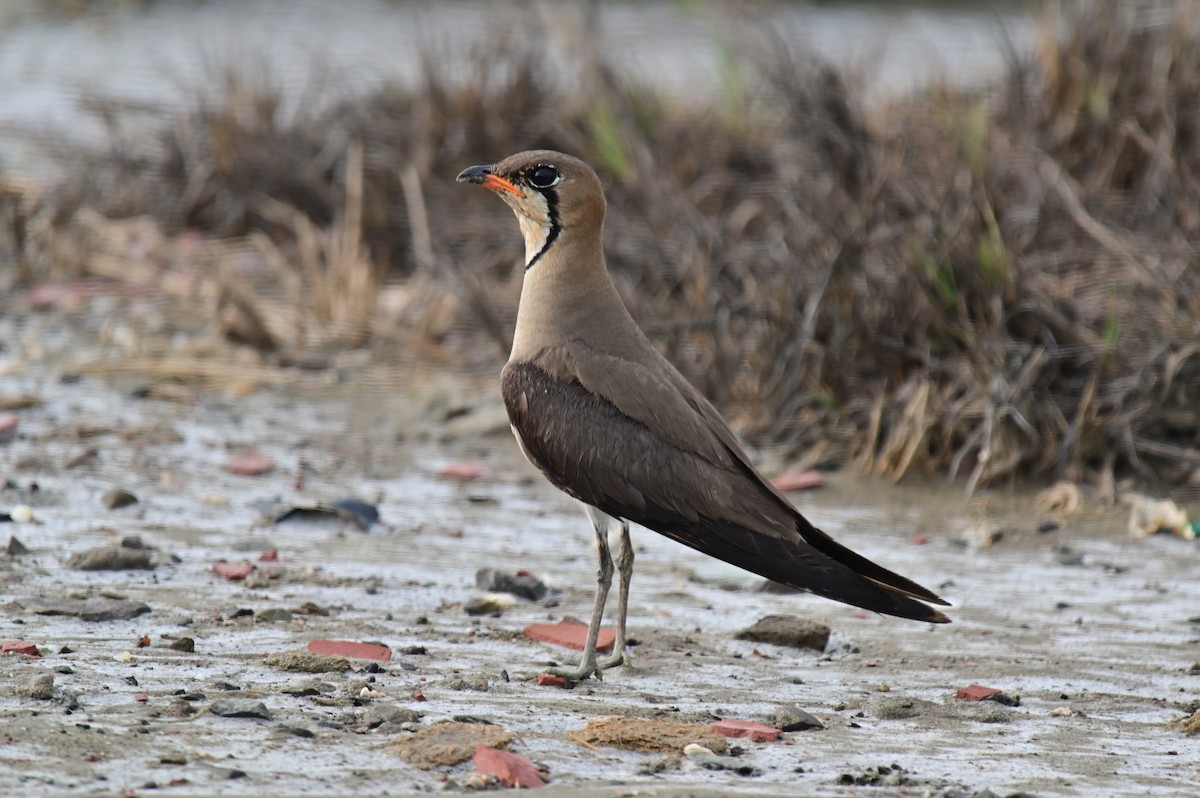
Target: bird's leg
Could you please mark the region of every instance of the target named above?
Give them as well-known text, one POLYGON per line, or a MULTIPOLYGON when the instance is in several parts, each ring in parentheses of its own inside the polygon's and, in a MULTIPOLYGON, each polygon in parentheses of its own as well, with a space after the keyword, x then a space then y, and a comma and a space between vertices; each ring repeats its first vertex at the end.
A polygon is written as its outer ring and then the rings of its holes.
POLYGON ((626 624, 630 586, 634 561, 634 552, 631 544, 628 521, 620 519, 620 534, 617 542, 615 556, 616 568, 620 578, 616 620, 616 632, 612 656, 598 663, 597 667, 602 670, 620 665, 631 665, 631 657, 626 651, 626 624))
POLYGON ((597 669, 596 647, 604 609, 611 584, 614 568, 608 541, 608 529, 612 518, 594 507, 584 506, 592 523, 598 548, 599 560, 597 572, 597 586, 584 649, 578 667, 573 670, 563 669, 551 669, 551 673, 577 681, 585 679, 593 675, 601 679, 601 672, 597 669))

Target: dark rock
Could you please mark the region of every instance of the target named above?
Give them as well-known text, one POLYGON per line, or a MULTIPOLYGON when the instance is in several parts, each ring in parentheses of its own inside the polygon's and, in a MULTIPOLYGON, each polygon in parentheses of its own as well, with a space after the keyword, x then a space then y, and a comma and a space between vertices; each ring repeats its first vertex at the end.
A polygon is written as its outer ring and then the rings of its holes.
POLYGON ((478 588, 485 591, 507 593, 533 601, 539 601, 547 595, 548 589, 542 581, 531 575, 523 573, 510 574, 501 572, 496 569, 486 567, 477 571, 475 581, 478 588))
POLYGON ((483 616, 500 617, 513 601, 504 596, 486 596, 473 598, 464 603, 463 608, 466 614, 473 617, 483 616))
POLYGON ((792 705, 781 705, 775 711, 771 720, 771 725, 785 732, 789 732, 813 729, 824 729, 822 722, 816 717, 804 710, 792 705))
POLYGON ((138 503, 140 501, 135 494, 123 488, 116 487, 107 491, 102 495, 101 500, 104 507, 109 510, 118 509, 138 503))
POLYGON ((15 536, 10 536, 6 549, 6 553, 11 557, 21 556, 29 553, 30 550, 15 536))
POLYGON ((762 618, 751 627, 736 634, 736 639, 786 646, 824 651, 828 643, 831 631, 827 625, 790 615, 770 615, 762 618))
POLYGON ((83 599, 30 597, 15 600, 4 606, 10 612, 29 612, 39 615, 54 615, 75 616, 87 621, 127 620, 151 612, 150 607, 141 602, 100 597, 94 597, 83 599))
POLYGON ((406 707, 402 707, 391 704, 380 703, 372 706, 363 713, 360 719, 362 726, 368 729, 377 729, 381 727, 397 727, 405 723, 418 722, 422 716, 421 713, 406 707))
POLYGON ((172 642, 168 647, 173 650, 189 653, 193 653, 195 650, 195 642, 193 638, 189 637, 182 637, 172 642))
POLYGON ((242 718, 254 718, 268 720, 272 718, 271 713, 263 702, 256 699, 244 698, 234 698, 230 699, 218 699, 211 704, 210 709, 212 713, 223 717, 242 718))

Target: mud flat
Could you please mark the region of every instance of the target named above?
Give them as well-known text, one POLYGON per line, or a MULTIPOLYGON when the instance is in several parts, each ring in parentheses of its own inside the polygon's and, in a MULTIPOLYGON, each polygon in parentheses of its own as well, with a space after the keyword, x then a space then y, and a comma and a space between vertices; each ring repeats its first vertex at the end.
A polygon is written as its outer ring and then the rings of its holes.
POLYGON ((630 619, 635 666, 569 689, 539 684, 536 676, 569 652, 525 637, 524 627, 587 615, 594 576, 588 526, 573 504, 536 479, 511 442, 495 397, 484 387, 434 385, 399 393, 361 385, 229 395, 183 391, 163 400, 133 384, 76 377, 62 367, 9 359, 0 389, 17 421, 0 447, 0 509, 26 521, 0 524, 11 553, 0 560, 5 610, 0 637, 13 642, 0 661, 0 790, 6 794, 125 795, 397 794, 466 789, 487 784, 470 763, 438 764, 439 751, 411 753, 416 735, 444 720, 495 731, 480 740, 530 758, 558 795, 1178 795, 1200 787, 1198 739, 1168 725, 1193 713, 1200 698, 1197 544, 1167 536, 1129 538, 1121 511, 1089 511, 1050 529, 1027 495, 989 491, 964 506, 958 488, 891 487, 838 474, 822 489, 794 496, 819 525, 870 556, 937 589, 954 602, 952 626, 933 628, 867 614, 807 596, 762 592, 757 579, 728 570, 641 529, 630 619), (806 712, 821 724, 765 742, 729 737, 725 751, 631 750, 583 731, 604 717, 662 720, 664 740, 675 724, 737 719, 773 726, 781 708, 806 712), (738 633, 769 614, 826 622, 833 633, 823 651, 738 639, 738 633), (475 580, 483 567, 533 576, 548 588, 539 600, 487 593, 475 580), (346 497, 376 508, 381 521, 363 532, 353 515, 310 511, 346 497), (309 652, 314 639, 367 643, 343 658, 309 652), (969 701, 955 695, 972 684, 1001 690, 1000 700, 969 701), (231 473, 250 451, 271 467, 257 473, 231 473), (281 504, 311 508, 272 524, 262 520, 281 504), (123 506, 107 494, 116 487, 138 499, 123 506), (447 395, 464 409, 446 414, 447 395))

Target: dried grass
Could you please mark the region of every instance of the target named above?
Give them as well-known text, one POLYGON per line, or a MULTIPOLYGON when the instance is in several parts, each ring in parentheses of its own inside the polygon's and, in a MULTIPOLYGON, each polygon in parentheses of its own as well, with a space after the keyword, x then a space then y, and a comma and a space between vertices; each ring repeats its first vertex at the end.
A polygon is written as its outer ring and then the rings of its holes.
POLYGON ((1109 4, 1050 21, 1037 57, 1013 64, 1005 84, 979 93, 934 89, 867 119, 846 76, 767 40, 735 93, 710 110, 677 108, 624 83, 594 54, 587 84, 567 91, 537 55, 505 41, 476 59, 474 79, 451 81, 432 66, 422 87, 394 86, 309 116, 281 119, 279 94, 266 82, 232 75, 221 93, 199 99, 193 112, 165 121, 152 147, 104 153, 45 197, 0 186, 0 215, 21 283, 63 274, 156 282, 221 334, 284 365, 370 344, 383 358, 493 368, 506 349, 518 295, 520 246, 513 226, 492 198, 453 184, 458 169, 524 149, 544 146, 574 152, 598 166, 609 190, 609 263, 630 309, 668 356, 722 408, 751 442, 825 464, 849 464, 897 481, 913 470, 962 476, 968 491, 1003 479, 1095 476, 1102 485, 1129 471, 1148 481, 1183 482, 1200 467, 1200 279, 1195 256, 1200 227, 1200 18, 1190 6, 1109 4), (122 233, 131 217, 152 217, 161 239, 132 259, 122 233))

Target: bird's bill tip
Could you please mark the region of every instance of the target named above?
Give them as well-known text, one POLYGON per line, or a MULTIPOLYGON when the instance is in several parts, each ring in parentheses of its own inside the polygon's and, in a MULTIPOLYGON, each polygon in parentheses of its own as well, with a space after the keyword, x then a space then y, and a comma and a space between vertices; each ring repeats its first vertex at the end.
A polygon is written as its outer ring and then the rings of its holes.
POLYGON ((490 165, 478 165, 466 168, 457 176, 456 181, 462 183, 470 183, 498 191, 507 191, 517 196, 523 196, 521 191, 511 182, 494 174, 490 165))

